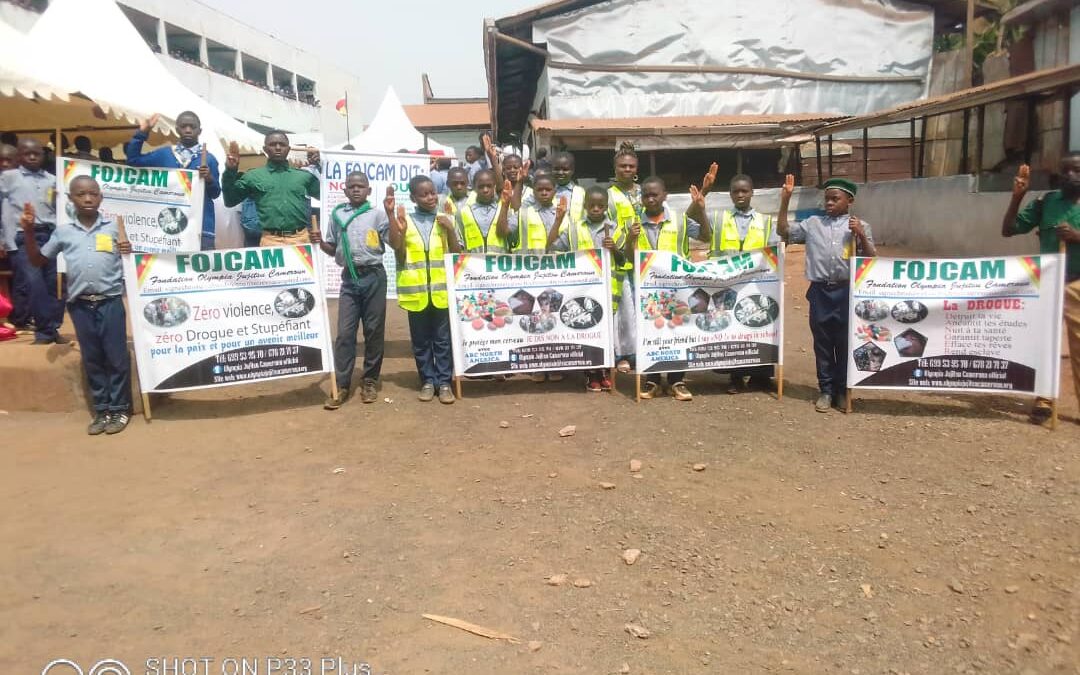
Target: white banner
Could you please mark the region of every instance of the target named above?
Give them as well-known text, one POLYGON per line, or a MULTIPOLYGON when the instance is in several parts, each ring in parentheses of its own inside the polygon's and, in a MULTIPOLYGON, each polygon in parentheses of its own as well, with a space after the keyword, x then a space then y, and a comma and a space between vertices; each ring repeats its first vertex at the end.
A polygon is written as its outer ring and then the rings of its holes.
POLYGON ((638 251, 635 269, 637 308, 636 335, 637 372, 642 373, 740 368, 783 363, 783 279, 784 249, 781 245, 697 262, 668 252, 638 251))
POLYGON ((104 216, 123 223, 129 240, 136 251, 155 253, 182 251, 196 251, 200 250, 204 202, 204 183, 194 170, 162 168, 143 168, 61 157, 57 161, 58 181, 57 214, 65 214, 70 223, 75 219, 74 209, 67 197, 70 180, 83 175, 92 177, 100 184, 103 198, 100 210, 104 216))
POLYGON ((450 254, 445 257, 448 287, 455 375, 479 375, 542 371, 611 368, 613 363, 611 288, 611 262, 606 251, 589 250, 568 253, 539 255, 450 254))
MULTIPOLYGON (((428 174, 430 170, 430 155, 372 153, 334 150, 321 152, 322 169, 321 202, 320 224, 325 232, 333 226, 331 214, 336 205, 348 202, 344 192, 347 175, 358 170, 367 175, 371 189, 368 200, 373 208, 382 209, 387 187, 393 185, 397 204, 410 211, 415 207, 410 200, 409 181, 415 176, 428 174)), ((319 256, 324 272, 324 281, 327 297, 339 297, 343 267, 337 265, 333 257, 320 252, 319 256)), ((382 260, 387 273, 387 298, 396 298, 396 263, 393 251, 387 246, 382 260)))
POLYGON ((1065 258, 1062 254, 963 259, 856 258, 852 259, 848 379, 848 387, 868 388, 1034 394, 1050 398, 1058 397, 1065 258))
POLYGON ((162 392, 222 386, 332 371, 333 361, 326 302, 311 245, 301 245, 171 254, 135 254, 124 256, 124 272, 139 378, 143 392, 162 392))

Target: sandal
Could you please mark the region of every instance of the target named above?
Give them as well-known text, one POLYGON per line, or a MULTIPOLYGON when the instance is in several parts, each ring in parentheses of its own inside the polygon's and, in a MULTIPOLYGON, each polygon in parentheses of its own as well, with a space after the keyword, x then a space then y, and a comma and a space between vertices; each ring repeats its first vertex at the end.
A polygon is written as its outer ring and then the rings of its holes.
POLYGON ((622 359, 617 362, 616 369, 618 372, 626 374, 632 372, 632 367, 628 360, 622 359))

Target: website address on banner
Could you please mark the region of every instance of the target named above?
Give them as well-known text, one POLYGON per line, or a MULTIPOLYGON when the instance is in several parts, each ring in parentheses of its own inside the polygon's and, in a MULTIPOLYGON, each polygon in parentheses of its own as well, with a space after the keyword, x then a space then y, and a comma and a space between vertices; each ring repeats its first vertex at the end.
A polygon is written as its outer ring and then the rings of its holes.
POLYGON ((532 360, 520 362, 512 365, 512 370, 540 370, 560 368, 571 368, 580 367, 585 368, 597 366, 590 359, 568 360, 560 359, 558 360, 532 360))
POLYGON ((290 375, 303 374, 310 372, 310 369, 301 365, 293 367, 265 369, 263 370, 253 370, 245 372, 236 372, 225 375, 218 375, 214 376, 214 383, 217 384, 248 380, 259 379, 290 375))

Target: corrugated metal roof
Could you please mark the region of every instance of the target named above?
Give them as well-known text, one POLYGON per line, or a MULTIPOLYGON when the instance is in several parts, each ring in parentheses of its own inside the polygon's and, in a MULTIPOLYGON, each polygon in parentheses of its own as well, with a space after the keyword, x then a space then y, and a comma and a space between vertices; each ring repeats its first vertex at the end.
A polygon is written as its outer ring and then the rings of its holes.
POLYGON ((403 106, 407 116, 416 128, 423 129, 469 127, 481 127, 486 128, 490 126, 490 114, 487 102, 481 103, 433 103, 403 106))
POLYGON ((1080 84, 1080 63, 1038 71, 984 85, 934 97, 915 101, 886 110, 843 120, 823 125, 816 131, 820 134, 833 134, 844 131, 861 129, 907 121, 913 119, 956 112, 1013 98, 1026 96, 1080 84))

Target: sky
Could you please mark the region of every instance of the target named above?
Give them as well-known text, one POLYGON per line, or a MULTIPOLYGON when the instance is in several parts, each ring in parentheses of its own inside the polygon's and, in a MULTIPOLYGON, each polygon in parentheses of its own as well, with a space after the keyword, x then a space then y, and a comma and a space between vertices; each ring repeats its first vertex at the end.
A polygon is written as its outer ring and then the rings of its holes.
MULTIPOLYGON (((365 96, 350 91, 350 108, 365 124, 370 121, 387 86, 392 85, 403 103, 422 103, 421 74, 427 71, 435 95, 439 97, 487 96, 482 43, 484 17, 499 18, 542 3, 538 0, 397 0, 393 1, 351 0, 201 0, 205 3, 255 28, 312 53, 346 71, 359 75, 371 87, 365 96)), ((320 92, 321 99, 336 98, 341 94, 320 92)))

